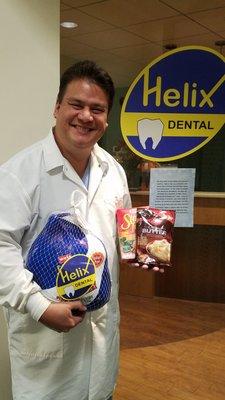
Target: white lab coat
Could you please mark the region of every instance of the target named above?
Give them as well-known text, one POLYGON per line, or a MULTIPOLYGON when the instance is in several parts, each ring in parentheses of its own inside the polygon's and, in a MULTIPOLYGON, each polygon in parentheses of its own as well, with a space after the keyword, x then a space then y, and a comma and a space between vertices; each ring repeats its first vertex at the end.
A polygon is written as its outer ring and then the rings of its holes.
POLYGON ((115 384, 118 370, 119 338, 118 326, 119 322, 118 297, 118 263, 116 247, 116 233, 115 210, 119 207, 130 207, 130 200, 125 173, 119 164, 105 151, 96 144, 92 152, 89 187, 88 191, 79 177, 68 162, 59 151, 51 131, 47 138, 20 152, 0 168, 0 303, 5 307, 8 326, 14 400, 106 400, 112 394, 115 384), (25 259, 32 242, 42 229, 48 217, 53 212, 70 208, 70 195, 76 189, 83 193, 85 198, 82 204, 82 212, 97 236, 102 239, 107 250, 112 282, 112 290, 110 302, 99 310, 91 313, 87 313, 83 322, 67 333, 58 333, 42 325, 38 320, 50 303, 40 292, 40 288, 32 279, 32 274, 24 268, 25 259))

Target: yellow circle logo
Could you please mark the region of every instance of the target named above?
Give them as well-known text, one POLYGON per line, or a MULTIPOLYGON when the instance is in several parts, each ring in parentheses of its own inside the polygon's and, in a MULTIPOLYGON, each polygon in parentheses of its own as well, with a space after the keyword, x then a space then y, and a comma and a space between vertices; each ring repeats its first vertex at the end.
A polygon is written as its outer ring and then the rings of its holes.
POLYGON ((58 268, 56 283, 57 292, 58 296, 64 300, 73 300, 77 299, 81 297, 86 293, 91 291, 94 285, 95 289, 96 276, 95 271, 95 266, 91 258, 83 254, 77 254, 67 259, 62 266, 58 268))
POLYGON ((211 49, 198 46, 188 46, 179 48, 164 54, 145 67, 131 85, 125 97, 121 112, 121 128, 124 139, 129 148, 140 157, 156 161, 166 161, 178 159, 195 152, 211 140, 225 125, 225 60, 222 55, 211 49))

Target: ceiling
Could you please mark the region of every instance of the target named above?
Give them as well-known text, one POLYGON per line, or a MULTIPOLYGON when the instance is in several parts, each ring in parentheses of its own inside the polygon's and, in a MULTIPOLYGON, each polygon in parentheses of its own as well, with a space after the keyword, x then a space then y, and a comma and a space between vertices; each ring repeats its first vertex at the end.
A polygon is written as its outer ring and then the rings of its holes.
POLYGON ((148 63, 165 52, 165 45, 174 45, 178 47, 188 45, 198 45, 210 47, 225 55, 225 46, 217 46, 215 42, 225 40, 225 0, 61 0, 61 21, 75 21, 79 26, 74 29, 61 28, 61 69, 63 70, 73 62, 84 59, 94 60, 110 73, 114 81, 116 87, 124 87, 129 86, 136 76, 148 63))

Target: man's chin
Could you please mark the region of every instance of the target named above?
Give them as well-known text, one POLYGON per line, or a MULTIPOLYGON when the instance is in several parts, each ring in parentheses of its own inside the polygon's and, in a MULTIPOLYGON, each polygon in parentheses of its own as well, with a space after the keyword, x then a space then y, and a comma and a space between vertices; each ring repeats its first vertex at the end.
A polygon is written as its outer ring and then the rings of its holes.
POLYGON ((72 141, 75 142, 73 143, 78 145, 76 146, 85 147, 93 147, 101 137, 100 135, 96 136, 98 135, 85 134, 79 135, 75 134, 77 135, 72 135, 72 141))
POLYGON ((95 143, 95 141, 85 140, 77 140, 73 142, 74 146, 74 148, 76 148, 81 150, 90 149, 90 151, 93 147, 95 143))

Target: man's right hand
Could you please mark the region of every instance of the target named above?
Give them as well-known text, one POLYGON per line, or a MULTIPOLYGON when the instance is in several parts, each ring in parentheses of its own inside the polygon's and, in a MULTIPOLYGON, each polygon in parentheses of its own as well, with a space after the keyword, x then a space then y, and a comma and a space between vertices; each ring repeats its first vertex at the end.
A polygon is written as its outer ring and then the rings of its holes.
POLYGON ((79 301, 70 301, 72 302, 67 302, 51 303, 42 315, 39 320, 43 324, 49 328, 57 331, 58 332, 67 332, 73 328, 81 322, 84 318, 86 311, 86 307, 79 301))

